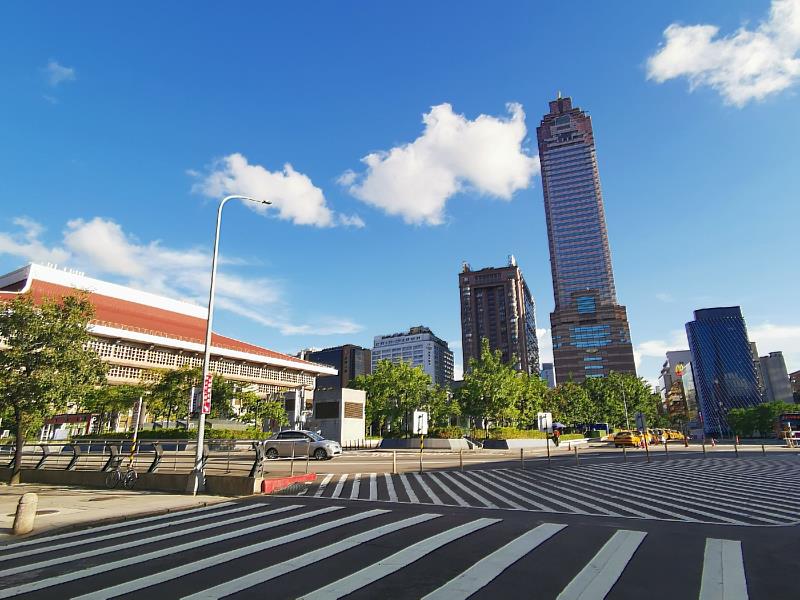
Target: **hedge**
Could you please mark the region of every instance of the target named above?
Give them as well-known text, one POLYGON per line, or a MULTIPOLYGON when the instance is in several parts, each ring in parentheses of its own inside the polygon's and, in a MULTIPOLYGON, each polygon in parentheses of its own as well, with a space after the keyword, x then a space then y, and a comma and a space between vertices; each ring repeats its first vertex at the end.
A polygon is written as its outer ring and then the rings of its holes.
MULTIPOLYGON (((228 439, 257 440, 266 439, 271 436, 272 432, 264 432, 255 428, 243 430, 237 430, 206 428, 204 434, 206 439, 228 439)), ((170 440, 197 439, 197 429, 188 430, 181 428, 176 429, 166 429, 144 430, 139 432, 138 439, 147 440, 157 439, 170 440)), ((75 439, 132 439, 132 432, 108 432, 110 433, 75 436, 75 439)))

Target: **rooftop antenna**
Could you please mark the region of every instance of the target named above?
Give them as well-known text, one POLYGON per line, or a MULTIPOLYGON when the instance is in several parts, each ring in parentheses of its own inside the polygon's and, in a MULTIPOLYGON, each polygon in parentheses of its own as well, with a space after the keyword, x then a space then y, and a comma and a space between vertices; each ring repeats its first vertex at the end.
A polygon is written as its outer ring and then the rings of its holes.
POLYGON ((557 94, 557 98, 560 99, 562 98, 562 94, 560 90, 558 90, 557 94))

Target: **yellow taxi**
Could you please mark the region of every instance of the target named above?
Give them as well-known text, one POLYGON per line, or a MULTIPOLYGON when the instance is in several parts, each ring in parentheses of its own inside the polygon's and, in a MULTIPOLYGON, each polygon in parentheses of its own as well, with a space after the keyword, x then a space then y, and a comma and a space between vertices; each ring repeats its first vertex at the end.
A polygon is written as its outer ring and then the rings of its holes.
POLYGON ((642 440, 642 434, 638 431, 623 430, 618 432, 614 436, 614 444, 616 448, 627 446, 638 447, 642 440))

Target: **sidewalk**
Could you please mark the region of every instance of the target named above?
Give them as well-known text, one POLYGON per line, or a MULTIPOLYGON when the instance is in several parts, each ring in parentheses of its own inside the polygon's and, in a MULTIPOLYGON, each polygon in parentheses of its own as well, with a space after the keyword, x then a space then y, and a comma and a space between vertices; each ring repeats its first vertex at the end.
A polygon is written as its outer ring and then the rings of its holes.
POLYGON ((130 491, 122 489, 102 490, 53 485, 22 484, 14 486, 0 484, 0 544, 28 536, 11 536, 11 530, 19 498, 26 492, 38 493, 38 507, 34 530, 29 536, 59 529, 95 525, 103 521, 123 520, 153 514, 169 512, 224 502, 232 499, 222 496, 174 494, 135 490, 130 491))

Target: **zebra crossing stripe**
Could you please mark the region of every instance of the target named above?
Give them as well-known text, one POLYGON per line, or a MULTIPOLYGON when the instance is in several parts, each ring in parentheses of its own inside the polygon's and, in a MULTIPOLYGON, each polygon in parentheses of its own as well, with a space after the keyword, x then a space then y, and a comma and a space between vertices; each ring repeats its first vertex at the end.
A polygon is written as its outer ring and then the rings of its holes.
POLYGON ((427 484, 419 473, 413 473, 413 475, 426 494, 433 503, 438 505, 442 505, 444 504, 435 493, 427 484))
POLYGON ((369 500, 377 500, 377 478, 376 473, 370 473, 369 492, 369 500))
MULTIPOLYGON (((475 476, 485 479, 506 493, 523 501, 533 506, 538 510, 550 512, 550 508, 528 497, 517 493, 504 486, 510 486, 526 493, 545 500, 564 508, 569 512, 580 514, 587 514, 586 511, 572 505, 570 505, 540 493, 528 486, 524 486, 509 480, 503 478, 504 475, 509 478, 515 475, 513 472, 496 473, 487 471, 479 475, 477 472, 473 472, 475 476), (498 479, 504 483, 501 484, 496 482, 498 479)), ((527 481, 521 478, 516 478, 520 481, 527 481)))
POLYGON ((509 499, 508 496, 514 497, 529 503, 530 504, 536 504, 517 494, 509 490, 476 472, 470 472, 469 475, 462 473, 456 474, 460 477, 468 481, 472 478, 479 480, 472 482, 478 485, 484 484, 483 492, 488 494, 494 496, 515 509, 522 510, 530 510, 525 507, 509 499), (493 485, 499 489, 504 491, 506 495, 504 496, 486 487, 486 484, 493 485))
MULTIPOLYGON (((440 475, 450 481, 465 493, 473 497, 484 506, 490 508, 498 508, 498 506, 492 502, 484 498, 469 488, 451 474, 447 472, 441 472, 440 475)), ((484 489, 484 493, 492 493, 484 489)))
POLYGON ((389 473, 384 473, 384 476, 387 487, 387 489, 389 496, 389 500, 392 502, 398 502, 398 497, 394 487, 392 477, 389 473))
POLYGON ((419 503, 419 500, 412 488, 405 474, 400 474, 399 477, 402 484, 409 498, 409 501, 413 503, 419 503))
MULTIPOLYGON (((154 543, 167 539, 171 539, 178 535, 186 535, 206 530, 210 527, 225 526, 256 518, 265 513, 251 512, 251 514, 223 520, 212 525, 205 524, 175 532, 170 532, 150 537, 130 541, 76 553, 72 553, 62 556, 25 565, 18 566, 0 571, 0 578, 32 570, 38 570, 53 565, 70 562, 109 553, 154 543)), ((296 505, 291 508, 276 509, 267 512, 282 512, 301 507, 296 505)), ((198 520, 203 517, 195 516, 187 520, 198 520)), ((106 539, 114 535, 101 536, 101 539, 106 539)), ((138 533, 137 530, 131 533, 138 533)))
POLYGON ((431 472, 427 474, 431 480, 435 482, 449 495, 454 499, 459 506, 467 507, 471 504, 459 496, 453 491, 451 487, 446 486, 439 478, 437 474, 431 472))
MULTIPOLYGON (((31 540, 16 542, 2 546, 0 548, 15 550, 19 548, 37 544, 48 543, 58 540, 93 534, 103 531, 107 531, 127 527, 133 528, 144 523, 159 521, 199 513, 206 512, 225 507, 233 506, 237 503, 231 502, 224 502, 217 504, 188 510, 184 510, 176 513, 171 513, 138 519, 92 528, 90 529, 41 537, 31 540)), ((53 546, 47 546, 43 551, 49 551, 53 549, 53 546)), ((117 535, 125 535, 124 532, 117 535)), ((11 555, 4 555, 5 558, 11 555)))
POLYGON ((451 542, 501 521, 502 519, 482 518, 445 531, 409 546, 392 555, 358 571, 301 597, 305 600, 328 600, 345 596, 397 571, 451 542))
MULTIPOLYGON (((230 551, 214 555, 163 571, 157 572, 147 576, 83 595, 72 600, 99 600, 132 592, 195 572, 246 556, 250 556, 254 553, 310 537, 337 527, 391 512, 387 510, 375 509, 324 523, 276 538, 253 544, 248 544, 230 551)), ((315 516, 322 513, 331 511, 326 509, 304 514, 315 516)), ((167 549, 166 554, 178 551, 181 547, 173 549, 167 549)))
POLYGON ((340 475, 340 477, 335 487, 331 497, 334 498, 338 498, 340 495, 348 476, 347 474, 340 475))
POLYGON ((592 559, 575 577, 559 595, 556 600, 596 600, 604 598, 609 592, 619 578, 636 551, 647 534, 641 531, 619 530, 610 538, 592 559))
POLYGON ((354 535, 340 541, 260 570, 185 597, 182 600, 215 600, 271 580, 296 570, 320 561, 391 533, 440 517, 442 515, 426 513, 378 527, 365 532, 354 535))
POLYGON ((557 533, 566 527, 566 525, 545 523, 523 534, 484 558, 462 573, 439 588, 425 596, 422 600, 465 600, 472 595, 487 585, 511 565, 557 533))
POLYGON ((360 483, 361 473, 356 473, 354 476, 353 483, 349 498, 352 499, 357 499, 359 495, 360 489, 360 483))
POLYGON ((318 488, 315 494, 315 497, 321 497, 325 490, 328 484, 331 480, 333 478, 333 474, 327 474, 323 479, 318 488))
MULTIPOLYGON (((515 498, 533 506, 540 510, 548 510, 546 507, 500 484, 477 471, 470 471, 468 476, 478 479, 484 483, 484 485, 492 485, 498 489, 503 491, 506 495, 515 498)), ((528 509, 507 499, 504 499, 505 502, 515 508, 519 507, 523 510, 528 510, 528 509)), ((523 486, 518 486, 511 482, 503 482, 518 488, 516 489, 524 490, 523 486)), ((468 475, 464 474, 465 478, 468 475)))
MULTIPOLYGON (((344 508, 345 507, 329 507, 276 520, 243 529, 238 529, 229 532, 150 552, 145 553, 83 569, 78 569, 59 575, 34 581, 14 587, 0 589, 0 599, 45 588, 80 579, 119 568, 207 545, 257 532, 344 508)), ((304 507, 300 505, 291 505, 263 512, 262 516, 280 513, 304 507)), ((41 566, 41 562, 29 566, 38 570, 41 566)), ((185 531, 180 534, 173 534, 173 537, 187 533, 185 531)), ((67 560, 76 560, 74 555, 67 560)), ((153 540, 143 540, 147 543, 153 540)))
MULTIPOLYGON (((19 558, 81 545, 89 543, 94 543, 110 539, 116 539, 127 534, 116 532, 90 538, 56 544, 15 553, 3 553, 3 560, 9 560, 19 558)), ((169 527, 203 519, 225 515, 245 511, 251 511, 260 505, 248 504, 217 512, 212 515, 203 514, 186 517, 175 520, 137 528, 126 535, 138 534, 162 528, 169 527)), ((255 513, 251 518, 257 516, 255 513)))
POLYGON ((748 600, 748 594, 740 541, 707 538, 705 547, 704 560, 699 600, 748 600))

